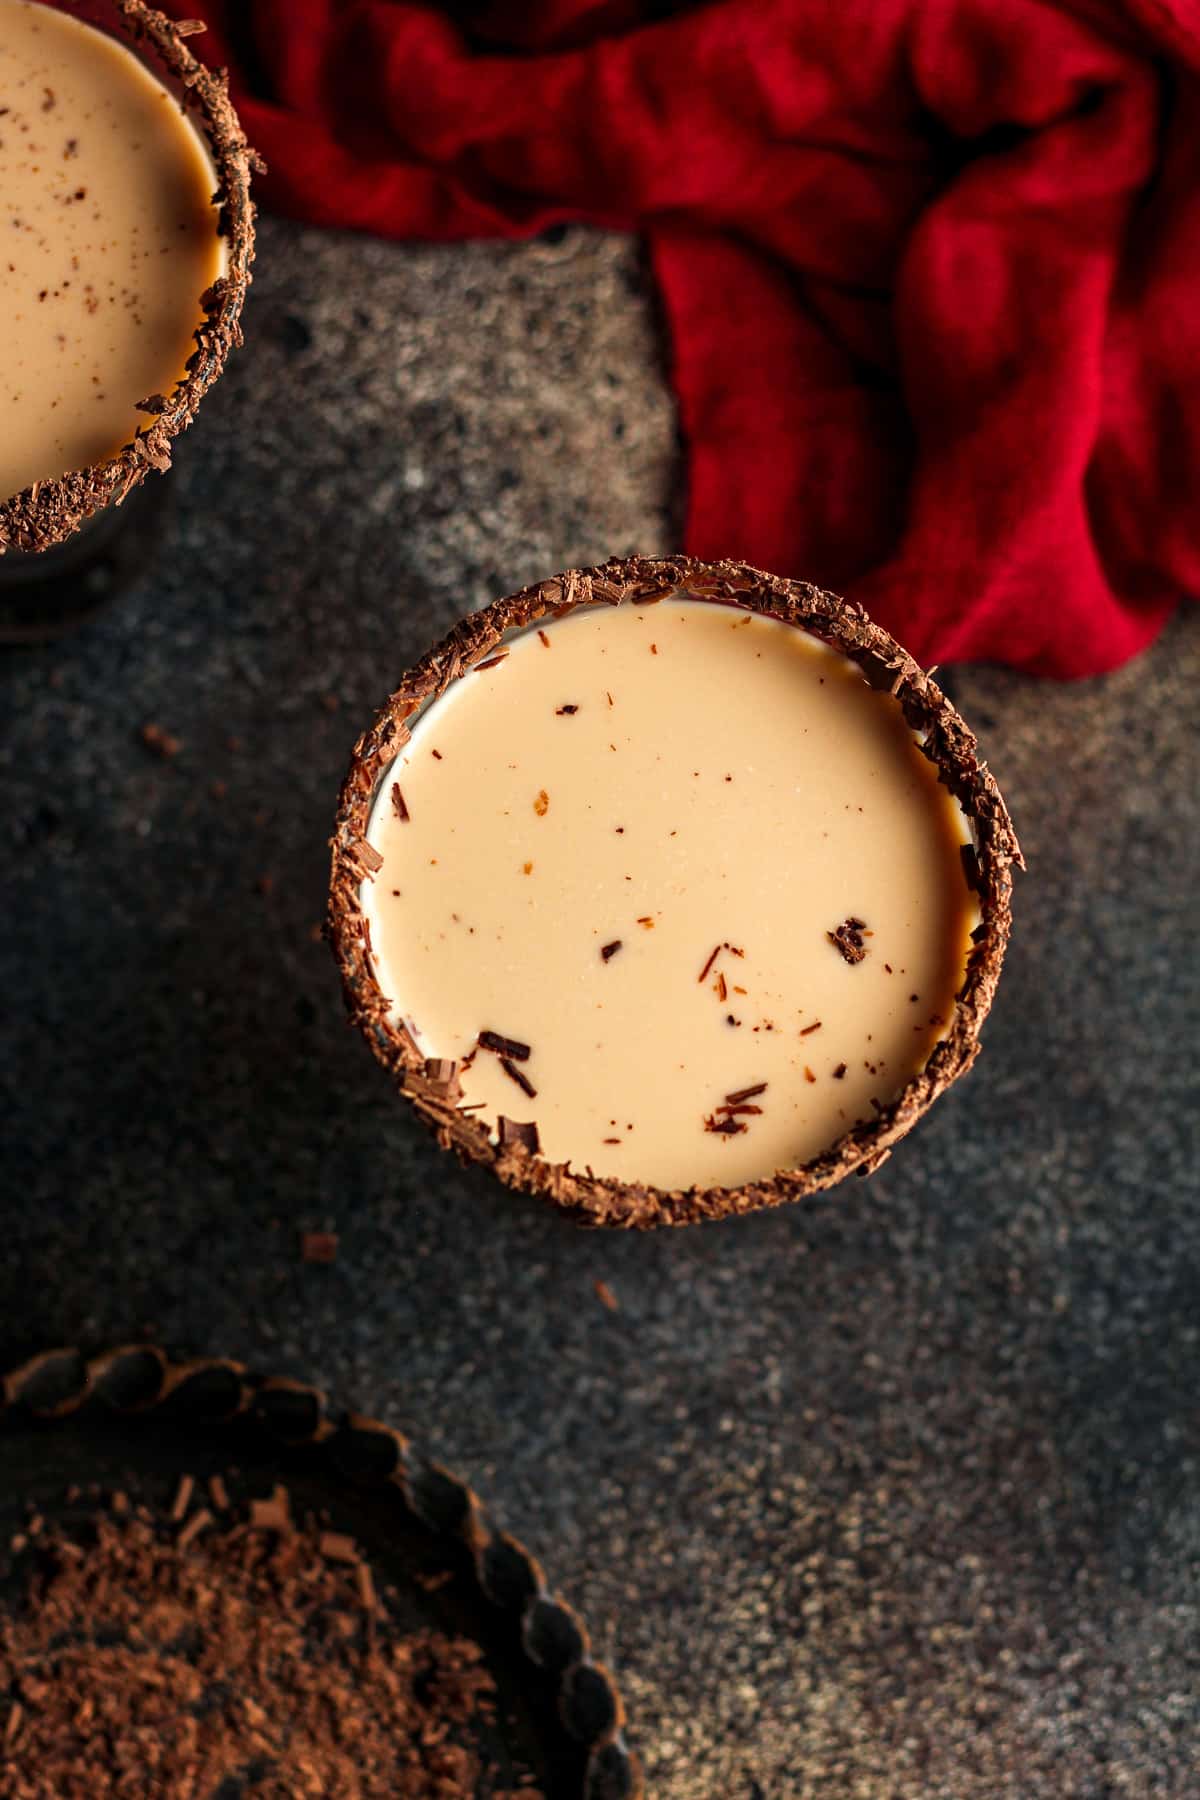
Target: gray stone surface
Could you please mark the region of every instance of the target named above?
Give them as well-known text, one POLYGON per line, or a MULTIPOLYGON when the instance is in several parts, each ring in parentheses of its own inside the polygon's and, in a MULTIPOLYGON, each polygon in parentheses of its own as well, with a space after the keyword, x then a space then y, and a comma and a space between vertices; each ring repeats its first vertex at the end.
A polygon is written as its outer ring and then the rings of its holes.
POLYGON ((1181 619, 1138 667, 1069 689, 976 669, 949 678, 1008 793, 1030 857, 1010 964, 979 1066, 874 1179, 782 1215, 650 1238, 590 1236, 442 1159, 401 1109, 342 1016, 330 956, 317 941, 333 801, 351 740, 407 661, 464 608, 571 562, 672 544, 679 466, 651 299, 634 245, 578 231, 554 245, 418 249, 336 239, 270 224, 241 354, 179 455, 169 551, 119 609, 64 646, 1 661, 5 899, 0 1353, 153 1330, 176 1347, 306 1375, 408 1427, 470 1478, 546 1560, 619 1667, 658 1800, 1009 1800, 1196 1795, 1200 1635, 1197 1368, 1200 1226, 1196 1173, 1196 694, 1200 680, 1200 619, 1181 619), (302 1264, 297 1233, 319 1225, 341 1233, 336 1266, 302 1264), (174 761, 154 760, 136 735, 152 719, 183 740, 174 761))

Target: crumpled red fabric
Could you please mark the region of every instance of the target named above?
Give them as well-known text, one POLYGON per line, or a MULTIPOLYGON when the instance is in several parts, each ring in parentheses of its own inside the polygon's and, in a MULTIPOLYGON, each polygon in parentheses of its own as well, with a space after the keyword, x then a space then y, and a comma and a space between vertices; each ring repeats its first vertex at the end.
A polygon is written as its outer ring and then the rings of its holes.
POLYGON ((530 234, 572 219, 644 233, 661 290, 688 466, 687 548, 700 555, 737 557, 851 593, 925 663, 988 658, 1054 676, 1110 670, 1150 642, 1181 595, 1200 595, 1200 9, 1195 0, 718 0, 686 7, 650 0, 464 0, 439 6, 360 0, 167 0, 175 16, 206 16, 205 60, 228 62, 247 131, 270 165, 260 191, 266 205, 320 224, 423 239, 530 234))

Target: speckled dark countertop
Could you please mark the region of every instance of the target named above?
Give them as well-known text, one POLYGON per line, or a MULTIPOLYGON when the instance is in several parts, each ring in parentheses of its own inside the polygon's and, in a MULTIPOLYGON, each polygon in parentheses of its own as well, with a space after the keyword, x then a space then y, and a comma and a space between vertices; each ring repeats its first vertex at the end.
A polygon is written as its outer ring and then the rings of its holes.
POLYGON ((679 466, 651 299, 634 246, 580 231, 553 245, 417 249, 326 237, 269 223, 241 353, 179 453, 169 552, 119 608, 67 644, 0 660, 5 900, 0 1359, 57 1340, 103 1342, 138 1332, 309 1377, 411 1429, 475 1484, 548 1563, 619 1667, 657 1800, 1082 1800, 1197 1795, 1200 1640, 1200 1209, 1195 1162, 1198 618, 1178 621, 1143 663, 1106 680, 1057 689, 993 670, 955 670, 948 681, 1007 791, 1029 858, 1010 963, 979 1066, 874 1178, 784 1214, 653 1238, 586 1235, 437 1155, 343 1020, 331 957, 318 941, 332 806, 351 740, 403 666, 463 609, 567 564, 674 545, 679 466), (313 1226, 341 1234, 334 1267, 303 1264, 297 1234, 313 1226), (137 738, 148 720, 181 738, 174 760, 156 760, 137 738))

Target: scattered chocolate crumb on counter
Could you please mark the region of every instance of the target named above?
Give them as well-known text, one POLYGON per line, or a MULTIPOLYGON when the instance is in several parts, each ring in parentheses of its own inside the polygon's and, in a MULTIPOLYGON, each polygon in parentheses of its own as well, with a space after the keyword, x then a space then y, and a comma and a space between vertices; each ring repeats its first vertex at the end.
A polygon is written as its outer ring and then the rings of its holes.
POLYGON ((155 722, 146 722, 140 729, 139 736, 144 746, 154 754, 167 761, 176 756, 183 747, 180 739, 155 722))
POLYGON ((337 1260, 340 1242, 338 1234, 324 1231, 308 1231, 301 1234, 301 1255, 304 1262, 312 1264, 330 1265, 337 1260))
POLYGON ((537 1091, 528 1078, 515 1062, 506 1056, 500 1058, 500 1067, 509 1078, 530 1098, 536 1097, 537 1091))
POLYGON ((41 1537, 23 1596, 0 1621, 0 1663, 8 1690, 7 1718, 0 1730, 0 1793, 8 1800, 168 1795, 190 1800, 301 1800, 337 1795, 366 1800, 542 1800, 529 1775, 517 1770, 503 1786, 485 1744, 499 1707, 497 1691, 478 1644, 424 1628, 406 1634, 381 1606, 373 1573, 353 1537, 293 1522, 287 1492, 277 1488, 260 1525, 231 1517, 218 1523, 205 1507, 191 1514, 179 1532, 144 1505, 98 1512, 75 1537, 56 1530, 41 1537))
POLYGON ((615 1312, 619 1311, 619 1303, 615 1294, 609 1284, 601 1279, 597 1279, 594 1283, 594 1290, 598 1298, 608 1311, 615 1312))
POLYGON ((622 947, 623 941, 619 939, 610 942, 601 947, 600 954, 602 959, 606 964, 622 947))
POLYGON ((834 930, 826 933, 827 938, 837 949, 847 963, 852 964, 862 963, 867 953, 864 942, 865 922, 858 918, 850 916, 834 930))
POLYGON ((391 799, 393 810, 399 821, 408 822, 411 816, 398 781, 391 784, 391 799))
POLYGON ((516 1062, 528 1061, 532 1053, 530 1046, 489 1029, 480 1032, 477 1041, 479 1047, 493 1051, 516 1062))

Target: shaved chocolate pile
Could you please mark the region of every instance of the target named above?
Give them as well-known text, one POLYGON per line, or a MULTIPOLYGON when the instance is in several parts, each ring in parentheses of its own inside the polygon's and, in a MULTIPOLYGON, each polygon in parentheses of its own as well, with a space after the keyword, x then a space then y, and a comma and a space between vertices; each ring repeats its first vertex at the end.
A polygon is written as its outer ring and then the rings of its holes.
MULTIPOLYGON (((14 1615, 0 1618, 0 1794, 7 1800, 60 1800, 64 1796, 171 1796, 173 1800, 300 1800, 338 1794, 352 1800, 540 1800, 533 1785, 504 1786, 477 1747, 481 1729, 496 1712, 495 1687, 477 1644, 426 1630, 404 1636, 391 1624, 355 1540, 312 1523, 295 1527, 285 1489, 255 1506, 250 1522, 216 1518, 210 1506, 189 1512, 195 1484, 185 1476, 168 1517, 157 1516, 121 1495, 75 1535, 46 1533, 37 1519, 13 1546, 32 1565, 25 1595, 14 1615)), ((207 1485, 212 1507, 228 1506, 225 1484, 217 1477, 207 1485)))

